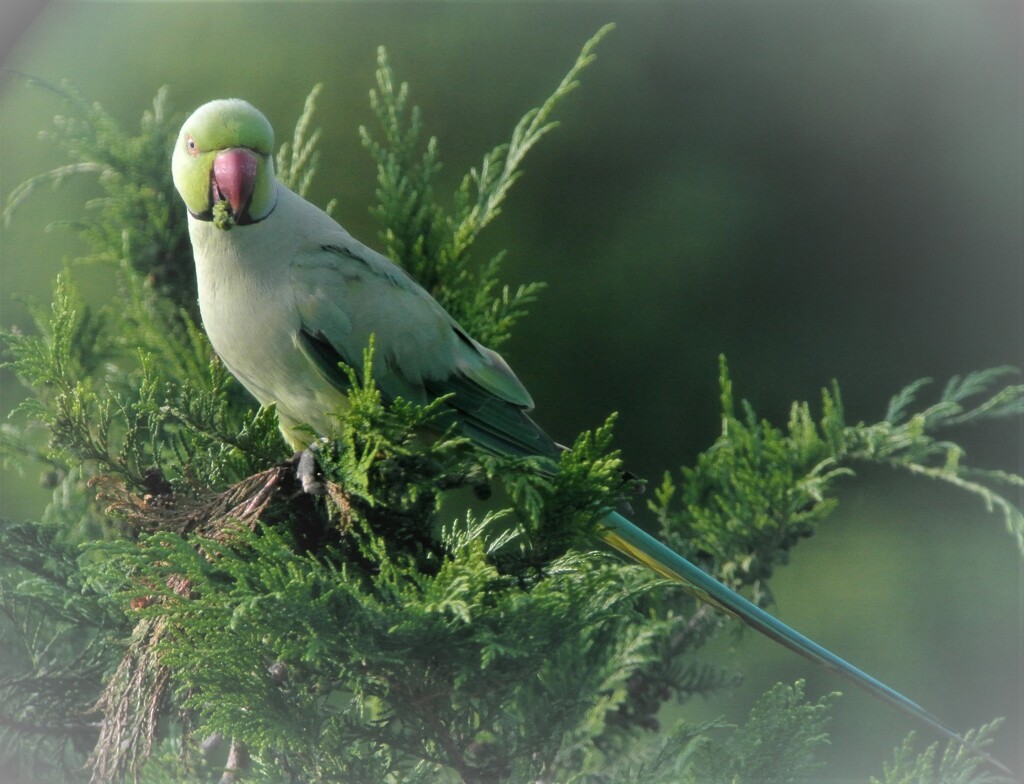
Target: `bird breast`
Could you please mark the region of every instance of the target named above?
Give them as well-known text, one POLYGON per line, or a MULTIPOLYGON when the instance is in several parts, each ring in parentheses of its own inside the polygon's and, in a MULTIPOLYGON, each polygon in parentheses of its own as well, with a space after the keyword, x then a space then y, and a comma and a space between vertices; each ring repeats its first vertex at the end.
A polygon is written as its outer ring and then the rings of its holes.
POLYGON ((262 405, 276 404, 282 430, 303 422, 325 436, 331 431, 330 413, 346 405, 346 398, 313 369, 295 343, 300 325, 288 278, 289 249, 284 247, 269 221, 224 230, 190 217, 189 222, 196 265, 200 310, 204 328, 215 351, 228 369, 262 405))

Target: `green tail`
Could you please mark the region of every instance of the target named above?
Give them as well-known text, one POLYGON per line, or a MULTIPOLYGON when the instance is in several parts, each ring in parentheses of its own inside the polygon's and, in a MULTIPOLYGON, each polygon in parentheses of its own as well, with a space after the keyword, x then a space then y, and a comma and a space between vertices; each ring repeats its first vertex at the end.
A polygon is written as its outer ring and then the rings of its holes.
POLYGON ((615 548, 664 576, 684 584, 686 590, 700 599, 737 618, 766 636, 810 660, 839 674, 879 699, 925 724, 941 735, 971 750, 1008 774, 1012 772, 988 754, 969 742, 919 705, 778 620, 751 602, 722 584, 617 513, 609 512, 601 521, 604 539, 615 548))

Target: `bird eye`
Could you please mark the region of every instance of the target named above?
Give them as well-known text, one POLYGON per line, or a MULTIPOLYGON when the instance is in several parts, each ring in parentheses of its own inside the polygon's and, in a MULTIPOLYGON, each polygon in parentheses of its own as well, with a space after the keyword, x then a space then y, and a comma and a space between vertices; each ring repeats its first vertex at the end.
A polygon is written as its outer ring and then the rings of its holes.
POLYGON ((186 139, 186 147, 191 155, 197 155, 198 151, 197 144, 192 136, 188 136, 186 139))

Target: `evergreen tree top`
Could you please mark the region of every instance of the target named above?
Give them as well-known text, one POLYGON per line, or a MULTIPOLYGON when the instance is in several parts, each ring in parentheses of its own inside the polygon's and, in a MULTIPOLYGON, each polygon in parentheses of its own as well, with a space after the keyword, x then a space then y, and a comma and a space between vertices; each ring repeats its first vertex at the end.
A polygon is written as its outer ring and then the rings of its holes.
MULTIPOLYGON (((801 683, 775 686, 753 706, 745 726, 681 722, 658 734, 664 705, 711 694, 736 680, 732 664, 708 664, 697 653, 726 626, 724 620, 651 576, 585 543, 598 511, 636 500, 612 440, 613 417, 577 438, 554 474, 533 459, 494 457, 451 433, 422 439, 424 425, 437 425, 437 405, 384 404, 368 372, 375 358, 368 348, 335 442, 321 452, 328 494, 322 502, 300 492, 278 435, 273 409, 257 410, 211 352, 195 313, 195 287, 183 213, 170 182, 170 143, 180 123, 162 89, 133 136, 67 85, 44 85, 69 107, 50 133, 71 161, 14 189, 4 218, 28 206, 41 183, 96 174, 105 194, 88 218, 68 223, 89 243, 88 261, 107 263, 119 294, 116 306, 86 304, 67 271, 58 278, 50 308, 36 308, 37 332, 4 335, 5 359, 32 393, 0 435, 5 462, 44 464, 55 486, 54 500, 36 522, 0 524, 0 642, 9 653, 0 664, 0 771, 21 780, 44 781, 489 782, 761 782, 805 779, 818 773, 832 696, 808 701, 801 683)), ((952 484, 977 496, 1024 548, 1024 518, 1013 497, 1024 480, 1009 472, 970 468, 946 428, 1022 413, 1024 385, 1006 383, 1011 371, 1000 367, 951 380, 931 405, 917 405, 926 382, 914 382, 897 394, 880 422, 849 424, 836 384, 824 391, 817 420, 807 403, 795 403, 784 427, 772 425, 736 398, 724 358, 719 369, 722 433, 691 467, 666 475, 647 503, 665 539, 726 583, 767 604, 771 576, 834 509, 836 483, 864 464, 883 464, 952 484)), ((473 243, 497 217, 529 151, 557 125, 553 118, 610 28, 601 28, 545 103, 525 114, 510 136, 465 176, 446 206, 436 195, 441 149, 381 50, 371 103, 381 128, 359 132, 376 165, 382 249, 412 273, 475 336, 492 347, 507 341, 542 285, 502 283, 502 253, 480 262, 473 243)), ((944 781, 995 781, 975 755, 903 746, 883 772, 883 782, 922 780, 932 771, 944 781)), ((313 128, 318 85, 275 160, 280 178, 301 195, 315 176, 320 131, 313 128)), ((971 738, 983 747, 997 729, 991 724, 971 738)))

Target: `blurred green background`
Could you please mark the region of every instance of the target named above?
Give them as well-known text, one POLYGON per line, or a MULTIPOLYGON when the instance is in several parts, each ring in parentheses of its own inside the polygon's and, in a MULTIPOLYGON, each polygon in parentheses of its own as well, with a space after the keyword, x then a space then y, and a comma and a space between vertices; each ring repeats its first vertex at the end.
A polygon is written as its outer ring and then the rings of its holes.
MULTIPOLYGON (((563 126, 533 153, 500 221, 485 236, 479 255, 508 246, 507 281, 548 280, 549 286, 505 354, 538 401, 537 419, 563 442, 619 410, 618 441, 632 470, 651 479, 692 460, 718 434, 716 357, 727 354, 738 393, 777 422, 794 399, 817 400, 821 387, 838 378, 851 421, 879 419, 891 394, 914 378, 948 376, 998 364, 1024 365, 1024 123, 1021 3, 1013 2, 856 2, 492 3, 49 3, 11 49, 2 65, 55 81, 66 77, 132 129, 160 86, 169 84, 175 108, 184 112, 213 97, 240 96, 261 107, 280 131, 289 131, 312 84, 325 83, 317 118, 325 130, 313 202, 338 198, 336 214, 353 233, 374 245, 378 228, 370 216, 375 173, 355 130, 372 121, 367 101, 378 45, 383 44, 440 144, 450 186, 556 85, 586 39, 608 20, 618 23, 578 90, 558 112, 563 126)), ((774 580, 779 616, 963 729, 1006 715, 996 754, 1024 770, 1024 612, 1021 559, 1003 525, 970 497, 909 477, 869 471, 844 483, 839 511, 774 580)), ((775 681, 807 677, 812 696, 839 688, 848 692, 835 709, 825 782, 856 781, 876 772, 913 723, 749 633, 740 640, 745 686, 689 712, 740 719, 754 697, 775 681)), ((13 294, 46 300, 61 261, 84 250, 72 234, 45 225, 75 215, 97 188, 85 180, 37 194, 0 237, 0 324, 28 328, 26 311, 13 294)), ((36 136, 62 108, 53 97, 5 78, 0 95, 0 192, 64 160, 36 136)), ((1021 424, 1013 421, 955 434, 977 465, 1024 471, 1021 424)), ((31 472, 0 476, 4 517, 31 518, 47 499, 31 472)), ((0 379, 3 413, 22 395, 6 370, 0 379)), ((80 275, 97 298, 110 290, 101 269, 80 275)))

